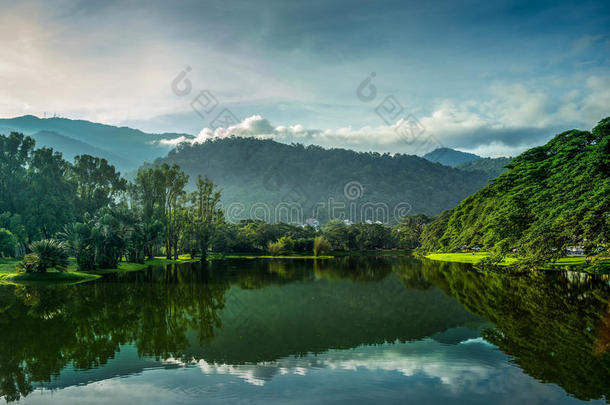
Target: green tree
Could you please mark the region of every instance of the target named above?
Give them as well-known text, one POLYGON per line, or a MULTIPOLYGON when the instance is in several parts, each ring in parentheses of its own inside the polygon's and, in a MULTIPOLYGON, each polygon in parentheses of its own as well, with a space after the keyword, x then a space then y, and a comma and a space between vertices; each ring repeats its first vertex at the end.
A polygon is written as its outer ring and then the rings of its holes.
POLYGON ((331 250, 331 245, 327 239, 323 237, 319 236, 314 238, 313 247, 313 252, 314 256, 318 256, 322 255, 327 252, 331 250))
POLYGON ((77 207, 81 216, 85 213, 94 213, 98 210, 112 203, 119 193, 126 191, 127 185, 127 181, 120 176, 120 173, 116 172, 115 167, 109 164, 106 159, 95 157, 88 155, 75 156, 74 163, 71 169, 71 177, 76 184, 77 207))
POLYGON ((53 239, 43 239, 45 240, 36 241, 31 244, 30 248, 33 253, 26 256, 22 264, 22 268, 28 271, 32 270, 37 272, 44 273, 50 268, 54 268, 62 272, 68 265, 68 254, 67 249, 64 243, 53 239))
POLYGON ((209 179, 198 176, 196 187, 195 191, 191 193, 191 200, 192 204, 191 219, 194 226, 194 234, 201 256, 201 262, 206 260, 208 248, 224 218, 220 205, 221 193, 217 189, 216 185, 209 179))
POLYGON ((401 247, 408 249, 414 249, 421 246, 421 235, 425 226, 426 225, 431 222, 432 218, 424 214, 419 214, 415 215, 411 215, 404 217, 400 224, 396 228, 400 242, 401 247))
POLYGON ((16 245, 17 241, 15 237, 9 230, 0 227, 0 257, 8 257, 6 256, 14 257, 15 253, 16 245))

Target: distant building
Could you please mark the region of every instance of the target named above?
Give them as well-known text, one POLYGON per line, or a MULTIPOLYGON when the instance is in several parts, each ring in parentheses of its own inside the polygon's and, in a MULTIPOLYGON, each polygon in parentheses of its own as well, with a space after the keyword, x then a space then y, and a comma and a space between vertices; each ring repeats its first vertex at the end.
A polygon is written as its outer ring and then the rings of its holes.
POLYGON ((585 253, 584 249, 580 246, 568 246, 566 249, 566 254, 569 256, 581 256, 585 254, 585 253))
POLYGON ((353 224, 354 223, 350 220, 348 219, 344 219, 346 220, 343 220, 344 225, 349 226, 353 224))
POLYGON ((307 218, 306 221, 305 225, 308 226, 309 226, 317 230, 319 229, 319 222, 317 219, 313 218, 307 218))

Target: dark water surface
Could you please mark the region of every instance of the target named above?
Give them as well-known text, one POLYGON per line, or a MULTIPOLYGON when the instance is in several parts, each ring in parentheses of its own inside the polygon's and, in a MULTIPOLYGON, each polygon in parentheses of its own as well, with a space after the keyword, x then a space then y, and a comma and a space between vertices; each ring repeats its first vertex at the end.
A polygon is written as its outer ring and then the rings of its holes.
POLYGON ((236 260, 180 265, 106 277, 87 284, 41 288, 0 286, 0 401, 40 404, 182 404, 251 402, 260 403, 481 403, 569 403, 610 398, 610 285, 607 278, 567 273, 522 275, 482 274, 465 265, 424 261, 403 257, 354 257, 320 261, 306 260, 236 260))

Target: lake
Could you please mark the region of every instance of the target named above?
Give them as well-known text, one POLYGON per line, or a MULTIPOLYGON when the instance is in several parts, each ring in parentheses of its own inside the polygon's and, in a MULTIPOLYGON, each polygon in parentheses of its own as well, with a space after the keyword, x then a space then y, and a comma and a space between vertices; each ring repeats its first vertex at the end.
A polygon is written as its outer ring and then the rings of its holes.
POLYGON ((429 404, 472 403, 575 403, 587 400, 603 402, 610 397, 610 283, 608 277, 568 273, 517 275, 478 272, 468 265, 436 262, 405 257, 362 256, 320 260, 221 260, 200 264, 183 264, 107 276, 94 282, 68 286, 38 287, 0 286, 0 402, 42 404, 112 404, 287 403, 424 403, 429 404))

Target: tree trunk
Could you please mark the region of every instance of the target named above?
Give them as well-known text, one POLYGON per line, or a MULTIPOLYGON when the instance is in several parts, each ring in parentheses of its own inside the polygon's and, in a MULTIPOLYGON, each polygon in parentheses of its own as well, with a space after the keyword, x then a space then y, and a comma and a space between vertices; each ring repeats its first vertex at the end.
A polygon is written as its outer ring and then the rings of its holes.
POLYGON ((205 262, 206 261, 207 253, 207 246, 205 243, 201 243, 201 262, 205 262))

